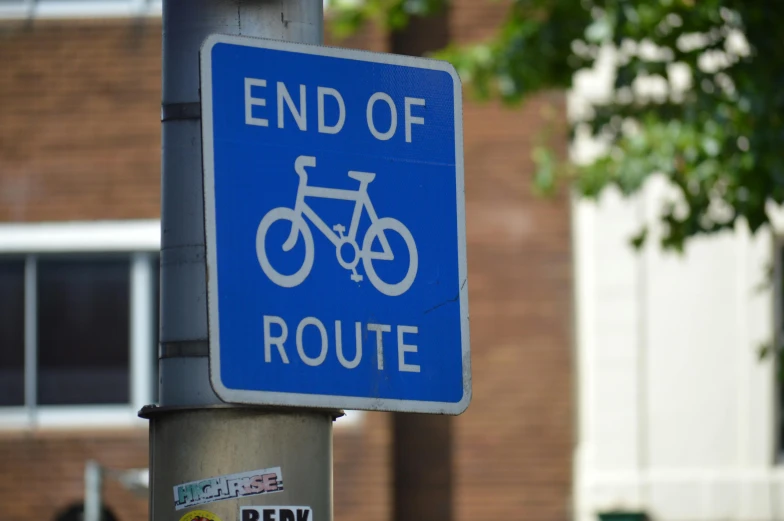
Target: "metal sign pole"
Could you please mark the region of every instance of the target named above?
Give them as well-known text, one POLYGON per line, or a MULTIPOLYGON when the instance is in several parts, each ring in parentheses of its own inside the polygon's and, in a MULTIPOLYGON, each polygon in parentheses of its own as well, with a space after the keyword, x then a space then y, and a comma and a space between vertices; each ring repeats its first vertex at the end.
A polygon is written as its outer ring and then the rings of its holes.
POLYGON ((84 515, 84 521, 100 521, 102 516, 102 500, 103 478, 103 471, 98 462, 92 460, 88 460, 85 465, 84 480, 85 484, 84 515))
POLYGON ((323 410, 291 410, 231 406, 223 403, 214 393, 209 381, 208 338, 199 68, 199 54, 203 41, 211 34, 244 35, 320 45, 323 40, 322 0, 163 0, 162 189, 161 311, 159 407, 146 407, 140 414, 150 419, 150 518, 156 521, 201 520, 220 521, 332 521, 332 423, 335 413, 323 410))

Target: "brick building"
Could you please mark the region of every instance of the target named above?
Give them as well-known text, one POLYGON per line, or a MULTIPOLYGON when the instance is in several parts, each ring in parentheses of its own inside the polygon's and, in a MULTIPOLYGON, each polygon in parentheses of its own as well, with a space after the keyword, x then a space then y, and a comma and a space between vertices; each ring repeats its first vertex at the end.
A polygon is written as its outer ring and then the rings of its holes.
MULTIPOLYGON (((51 520, 62 510, 82 500, 84 462, 90 458, 113 470, 147 466, 147 424, 134 415, 141 406, 155 400, 156 319, 160 197, 160 108, 161 22, 154 3, 109 0, 95 2, 39 1, 29 10, 0 3, 0 77, 0 504, 5 519, 16 521, 51 520)), ((569 199, 541 200, 532 195, 530 150, 545 125, 563 125, 561 94, 537 97, 518 110, 467 101, 464 108, 466 193, 474 398, 467 412, 456 419, 383 413, 361 413, 335 428, 335 517, 342 520, 477 519, 563 520, 570 518, 573 429, 571 328, 572 308, 569 199)), ((448 42, 465 43, 486 37, 496 28, 506 8, 503 3, 455 0, 450 11, 436 20, 418 21, 402 33, 389 35, 373 27, 337 45, 418 55, 448 42)), ((147 517, 147 502, 109 479, 105 491, 106 503, 120 521, 147 517)))

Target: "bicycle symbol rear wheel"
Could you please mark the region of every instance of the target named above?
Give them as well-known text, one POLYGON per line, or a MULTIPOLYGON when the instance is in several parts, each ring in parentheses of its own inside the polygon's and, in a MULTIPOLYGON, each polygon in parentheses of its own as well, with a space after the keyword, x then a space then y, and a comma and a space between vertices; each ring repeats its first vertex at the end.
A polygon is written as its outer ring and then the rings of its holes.
POLYGON ((292 209, 284 207, 279 207, 271 210, 263 217, 258 227, 256 237, 256 247, 257 257, 263 271, 271 281, 280 286, 289 288, 297 286, 305 280, 312 269, 314 257, 314 245, 311 231, 302 217, 292 209), (281 220, 290 221, 292 227, 296 227, 299 235, 304 239, 305 253, 302 265, 295 273, 288 275, 281 274, 271 264, 267 255, 266 246, 266 236, 269 229, 273 224, 281 220))
POLYGON ((369 227, 363 240, 362 253, 363 267, 368 278, 375 288, 382 293, 389 296, 398 296, 406 292, 410 287, 415 279, 418 267, 418 253, 413 237, 408 229, 399 221, 393 218, 380 218, 369 227), (395 231, 402 237, 408 250, 409 264, 406 274, 401 281, 391 284, 384 281, 377 275, 372 261, 387 262, 372 255, 371 248, 375 239, 380 236, 385 236, 386 231, 395 231))

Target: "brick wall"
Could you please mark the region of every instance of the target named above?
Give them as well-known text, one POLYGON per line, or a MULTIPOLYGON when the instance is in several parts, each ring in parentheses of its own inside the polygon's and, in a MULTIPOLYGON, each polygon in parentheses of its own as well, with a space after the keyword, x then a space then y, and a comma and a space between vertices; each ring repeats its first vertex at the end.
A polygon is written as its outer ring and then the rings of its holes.
POLYGON ((473 401, 467 412, 456 419, 455 441, 456 509, 457 520, 494 519, 568 520, 572 446, 571 277, 570 236, 566 197, 544 201, 530 194, 532 165, 529 152, 543 126, 551 105, 563 111, 562 95, 541 96, 514 113, 494 105, 479 107, 471 104, 464 110, 469 288, 472 345, 473 401))
MULTIPOLYGON (((546 125, 564 129, 562 95, 540 96, 517 111, 467 101, 464 111, 468 249, 474 400, 467 413, 452 421, 451 512, 457 521, 493 518, 561 521, 569 518, 572 449, 571 262, 567 197, 544 201, 532 196, 530 149, 546 125)), ((159 216, 160 128, 160 20, 64 21, 0 26, 0 221, 74 220, 144 218, 159 216)), ((146 466, 147 458, 145 432, 60 432, 0 435, 0 500, 10 521, 42 521, 81 496, 83 462, 88 457, 116 467, 146 466), (29 483, 53 484, 40 488, 29 483)), ((384 521, 391 520, 391 431, 389 414, 366 414, 362 424, 335 432, 335 518, 341 520, 384 521)), ((456 0, 449 14, 449 34, 458 42, 474 41, 490 34, 506 8, 503 3, 456 0)), ((122 521, 146 517, 146 502, 110 485, 107 500, 122 521)), ((385 34, 372 29, 340 45, 383 51, 389 48, 385 34)))
POLYGON ((65 23, 47 22, 33 25, 7 24, 0 27, 0 221, 76 220, 146 218, 159 216, 160 168, 160 22, 65 23))
MULTIPOLYGON (((46 432, 42 433, 30 432, 6 433, 0 434, 0 502, 5 520, 12 521, 52 521, 58 513, 74 504, 82 502, 84 497, 84 468, 86 459, 94 459, 108 467, 117 469, 147 467, 148 439, 146 430, 136 430, 82 432, 74 431, 46 432)), ((137 497, 113 480, 107 478, 104 499, 114 514, 122 521, 146 519, 148 514, 146 499, 137 497)))

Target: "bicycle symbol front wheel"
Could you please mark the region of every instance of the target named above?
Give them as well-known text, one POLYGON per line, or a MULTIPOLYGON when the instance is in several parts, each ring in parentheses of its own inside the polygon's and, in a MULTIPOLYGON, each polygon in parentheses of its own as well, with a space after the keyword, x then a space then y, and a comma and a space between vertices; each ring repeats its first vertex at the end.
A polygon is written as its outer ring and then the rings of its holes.
POLYGON ((367 231, 363 241, 362 251, 363 255, 363 267, 368 278, 375 288, 385 295, 392 296, 398 296, 406 292, 413 283, 416 276, 418 265, 418 253, 413 237, 408 229, 398 220, 391 218, 381 218, 371 225, 367 231), (393 231, 401 236, 408 250, 409 265, 406 274, 400 282, 391 284, 384 281, 377 275, 373 265, 374 260, 384 261, 372 255, 371 248, 375 239, 380 236, 386 236, 386 231, 393 231))
MULTIPOLYGON (((257 257, 262 269, 269 279, 279 286, 288 288, 297 286, 305 280, 312 269, 314 257, 314 245, 311 231, 302 217, 293 210, 285 207, 279 207, 271 210, 263 217, 258 227, 256 237, 256 249, 257 257), (302 265, 295 273, 288 275, 281 274, 271 265, 267 253, 266 236, 270 227, 280 221, 291 221, 292 232, 302 236, 305 248, 305 255, 302 265)), ((282 251, 287 251, 281 246, 282 251)))

